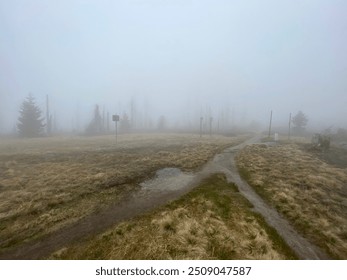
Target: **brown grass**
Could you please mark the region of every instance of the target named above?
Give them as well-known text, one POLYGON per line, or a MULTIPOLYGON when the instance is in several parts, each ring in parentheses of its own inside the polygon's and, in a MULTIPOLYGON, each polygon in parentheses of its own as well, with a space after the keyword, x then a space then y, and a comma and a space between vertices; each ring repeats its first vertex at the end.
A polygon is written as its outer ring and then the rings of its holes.
POLYGON ((264 145, 248 146, 237 155, 237 162, 239 169, 243 176, 255 189, 261 195, 290 220, 293 225, 312 241, 328 251, 334 259, 347 259, 347 169, 334 166, 322 161, 314 153, 302 148, 304 144, 296 144, 292 143, 271 147, 264 145))
POLYGON ((268 227, 262 218, 252 211, 248 202, 238 191, 235 185, 227 183, 224 175, 214 175, 206 180, 198 187, 180 199, 147 215, 120 224, 86 242, 62 249, 52 255, 52 259, 290 259, 295 257, 291 251, 283 242, 274 230, 268 227))
POLYGON ((138 187, 139 182, 153 175, 156 170, 165 167, 178 167, 184 170, 195 170, 199 168, 217 152, 226 147, 240 142, 241 138, 214 137, 201 139, 194 135, 160 134, 151 134, 147 135, 121 135, 116 146, 114 136, 90 137, 65 137, 34 139, 24 140, 20 139, 4 140, 0 142, 0 251, 15 246, 20 243, 34 239, 72 223, 91 213, 118 201, 126 194, 138 187))

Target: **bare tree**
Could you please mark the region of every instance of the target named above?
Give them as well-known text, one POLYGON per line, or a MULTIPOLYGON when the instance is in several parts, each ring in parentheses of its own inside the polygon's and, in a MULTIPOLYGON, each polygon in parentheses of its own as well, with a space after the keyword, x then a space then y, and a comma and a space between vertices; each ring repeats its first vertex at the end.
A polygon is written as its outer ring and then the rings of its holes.
POLYGON ((131 127, 131 123, 127 114, 125 113, 124 113, 120 121, 120 128, 121 132, 126 133, 130 131, 131 127))
POLYGON ((165 116, 163 116, 163 115, 159 117, 158 121, 158 125, 157 127, 159 131, 164 131, 166 129, 167 123, 165 116))
POLYGON ((89 124, 86 130, 86 133, 89 135, 95 135, 102 134, 104 131, 103 122, 102 118, 100 114, 99 106, 97 105, 95 105, 94 114, 93 118, 89 124))

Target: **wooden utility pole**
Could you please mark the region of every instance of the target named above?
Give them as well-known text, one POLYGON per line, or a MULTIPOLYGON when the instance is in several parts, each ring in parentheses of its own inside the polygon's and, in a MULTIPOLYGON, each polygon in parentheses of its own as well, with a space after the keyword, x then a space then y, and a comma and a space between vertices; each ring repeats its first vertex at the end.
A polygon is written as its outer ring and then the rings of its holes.
POLYGON ((270 138, 271 131, 272 119, 272 111, 271 109, 270 120, 269 127, 268 138, 270 138))

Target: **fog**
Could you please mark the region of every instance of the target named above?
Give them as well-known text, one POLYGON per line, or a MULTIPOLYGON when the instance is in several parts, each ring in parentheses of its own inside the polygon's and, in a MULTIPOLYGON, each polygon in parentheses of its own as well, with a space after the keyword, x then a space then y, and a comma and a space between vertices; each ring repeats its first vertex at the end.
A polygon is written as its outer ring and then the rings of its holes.
POLYGON ((234 1, 228 0, 134 0, 70 1, 9 0, 0 2, 0 134, 14 133, 21 103, 31 93, 45 116, 47 94, 57 132, 83 131, 93 115, 94 105, 99 104, 101 111, 122 115, 126 113, 134 119, 138 128, 155 127, 160 116, 164 116, 170 127, 196 127, 199 123, 200 116, 212 117, 215 123, 223 121, 225 126, 239 125, 244 126, 255 122, 265 128, 272 109, 274 126, 287 125, 289 114, 302 110, 309 119, 308 126, 312 129, 323 129, 331 126, 346 127, 347 111, 347 2, 335 0, 234 1))

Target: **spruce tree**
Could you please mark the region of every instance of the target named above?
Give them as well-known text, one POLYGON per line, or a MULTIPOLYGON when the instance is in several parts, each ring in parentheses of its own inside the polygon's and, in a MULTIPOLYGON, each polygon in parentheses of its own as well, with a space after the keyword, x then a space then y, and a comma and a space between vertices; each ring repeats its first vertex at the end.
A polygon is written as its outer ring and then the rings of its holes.
POLYGON ((43 136, 43 131, 45 124, 43 124, 43 119, 41 116, 42 112, 38 106, 36 105, 34 97, 30 93, 27 98, 23 102, 20 109, 20 117, 19 115, 17 126, 20 137, 38 137, 43 136))
POLYGON ((304 133, 305 131, 305 126, 307 125, 308 121, 308 119, 305 114, 301 111, 300 111, 292 118, 292 122, 294 126, 293 129, 294 134, 300 135, 304 133))
POLYGON ((300 111, 293 117, 292 122, 294 125, 294 126, 302 129, 303 128, 307 125, 308 119, 305 114, 301 111, 300 111))

